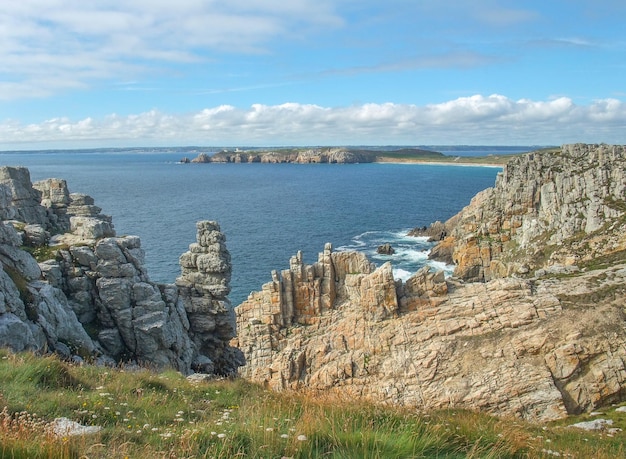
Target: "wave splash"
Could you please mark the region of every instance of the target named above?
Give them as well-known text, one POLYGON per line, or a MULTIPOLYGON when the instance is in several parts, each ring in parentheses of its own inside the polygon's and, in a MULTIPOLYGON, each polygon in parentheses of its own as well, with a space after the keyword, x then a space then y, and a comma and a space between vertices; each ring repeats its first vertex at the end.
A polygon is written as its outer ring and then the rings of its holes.
POLYGON ((453 274, 454 266, 428 259, 428 255, 435 243, 429 242, 427 237, 418 237, 408 236, 409 229, 397 231, 368 231, 353 237, 350 243, 336 248, 337 251, 358 251, 366 254, 370 260, 379 266, 389 261, 392 265, 395 279, 400 279, 404 282, 424 266, 429 266, 436 270, 443 270, 447 278, 453 274), (378 247, 386 243, 390 244, 396 253, 390 255, 384 255, 377 252, 378 247))

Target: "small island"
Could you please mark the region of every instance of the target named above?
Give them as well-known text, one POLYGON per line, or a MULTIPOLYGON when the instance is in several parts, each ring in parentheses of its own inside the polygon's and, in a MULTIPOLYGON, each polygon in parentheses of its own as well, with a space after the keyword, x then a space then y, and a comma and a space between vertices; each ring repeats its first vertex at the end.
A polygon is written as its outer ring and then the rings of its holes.
POLYGON ((506 155, 494 155, 471 157, 445 154, 437 151, 420 148, 409 148, 369 149, 354 147, 320 147, 316 148, 275 148, 244 150, 236 149, 232 150, 226 149, 213 154, 202 152, 192 159, 186 157, 182 159, 180 163, 280 163, 311 164, 319 163, 338 164, 379 163, 389 162, 408 163, 422 163, 502 165, 507 163, 516 154, 506 155))

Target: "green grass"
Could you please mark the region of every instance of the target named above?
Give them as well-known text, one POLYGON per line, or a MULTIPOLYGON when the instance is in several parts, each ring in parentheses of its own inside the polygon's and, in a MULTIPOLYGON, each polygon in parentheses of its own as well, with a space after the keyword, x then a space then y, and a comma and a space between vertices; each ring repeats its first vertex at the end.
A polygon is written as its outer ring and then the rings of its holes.
MULTIPOLYGON (((158 374, 143 370, 119 370, 90 366, 71 366, 53 357, 40 357, 30 354, 14 354, 0 350, 0 410, 0 457, 14 458, 111 458, 191 458, 319 458, 522 458, 549 457, 545 451, 558 451, 562 457, 623 457, 625 434, 619 433, 612 436, 578 431, 563 427, 564 423, 537 425, 463 410, 420 413, 405 409, 382 406, 339 396, 271 392, 242 380, 219 380, 193 385, 176 372, 168 371, 158 374), (49 429, 50 420, 63 416, 84 424, 104 427, 99 433, 80 437, 56 437, 49 429)), ((626 425, 626 413, 613 413, 618 426, 626 425)))

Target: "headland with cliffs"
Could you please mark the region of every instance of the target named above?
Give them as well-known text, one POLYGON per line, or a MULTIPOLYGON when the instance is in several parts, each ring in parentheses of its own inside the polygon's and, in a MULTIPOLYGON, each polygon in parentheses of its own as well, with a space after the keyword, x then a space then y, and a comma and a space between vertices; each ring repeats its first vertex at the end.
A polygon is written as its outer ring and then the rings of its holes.
POLYGON ((117 237, 110 221, 87 195, 70 194, 62 179, 31 183, 27 168, 0 168, 1 259, 0 345, 19 351, 54 352, 69 360, 113 365, 120 362, 191 372, 237 375, 279 390, 289 389, 341 393, 374 401, 423 409, 446 407, 469 408, 534 420, 556 419, 623 400, 626 386, 626 332, 623 297, 626 286, 626 203, 625 150, 624 146, 579 144, 514 157, 503 169, 494 187, 479 194, 452 219, 415 232, 441 239, 432 254, 456 263, 454 278, 424 268, 404 283, 393 278, 390 264, 376 268, 358 252, 333 252, 331 244, 323 248, 317 263, 308 266, 297 253, 284 271, 272 273, 271 280, 235 309, 228 300, 231 266, 225 238, 216 222, 198 222, 196 240, 180 258, 181 276, 171 286, 149 282, 138 237, 117 237))

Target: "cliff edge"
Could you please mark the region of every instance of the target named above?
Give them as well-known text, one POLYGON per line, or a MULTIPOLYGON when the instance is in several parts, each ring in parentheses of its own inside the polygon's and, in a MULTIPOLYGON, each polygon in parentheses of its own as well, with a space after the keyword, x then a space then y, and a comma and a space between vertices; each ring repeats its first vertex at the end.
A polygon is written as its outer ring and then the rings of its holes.
POLYGON ((232 343, 244 352, 247 364, 239 369, 242 376, 272 388, 343 393, 376 401, 421 409, 461 407, 536 420, 553 420, 625 399, 626 393, 626 314, 623 297, 626 290, 624 146, 567 145, 557 151, 529 154, 511 162, 498 177, 495 187, 478 194, 463 211, 448 222, 434 226, 441 240, 439 251, 448 251, 457 263, 456 276, 449 279, 424 267, 405 282, 394 280, 390 264, 376 268, 361 254, 354 252, 334 253, 328 244, 314 265, 304 265, 300 254, 291 259, 289 269, 272 273, 272 280, 237 308, 238 337, 232 343))
POLYGON ((144 254, 137 236, 116 237, 111 217, 103 215, 90 196, 70 193, 65 180, 51 179, 32 184, 26 168, 0 167, 0 345, 18 351, 53 352, 76 362, 92 362, 109 365, 134 363, 156 368, 173 368, 187 374, 193 371, 215 374, 233 374, 243 360, 240 352, 227 344, 235 334, 234 311, 228 299, 231 266, 223 235, 215 222, 198 222, 197 240, 181 258, 181 275, 174 284, 158 284, 151 282, 144 264, 144 254))

